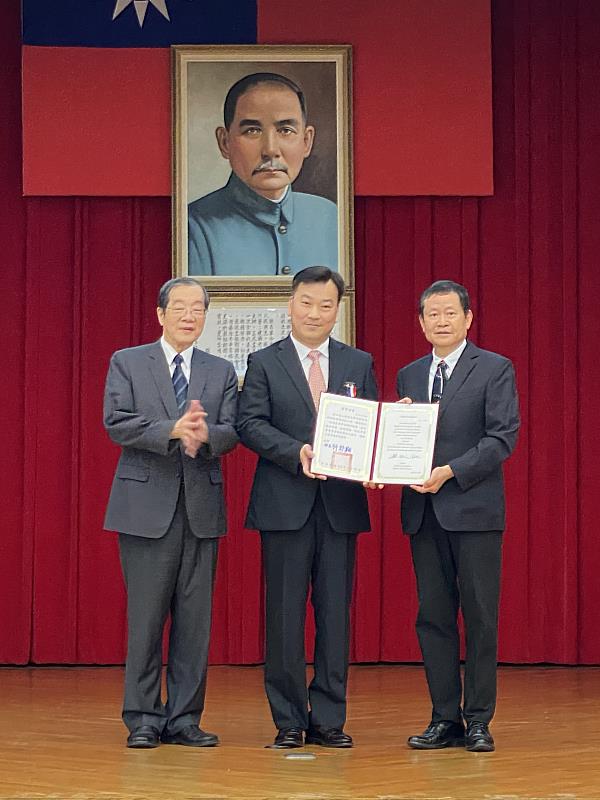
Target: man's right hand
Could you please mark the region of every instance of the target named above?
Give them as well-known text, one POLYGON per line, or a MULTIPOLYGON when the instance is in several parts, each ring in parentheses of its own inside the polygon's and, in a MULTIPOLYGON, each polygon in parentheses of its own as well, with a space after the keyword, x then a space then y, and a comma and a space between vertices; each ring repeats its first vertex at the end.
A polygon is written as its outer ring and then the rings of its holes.
POLYGON ((173 428, 170 435, 170 439, 180 439, 184 446, 184 450, 187 455, 191 457, 195 457, 201 445, 208 440, 208 429, 205 421, 207 414, 198 400, 191 400, 187 411, 178 419, 173 428))
POLYGON ((301 447, 299 456, 304 475, 312 479, 327 480, 327 476, 314 473, 311 470, 311 462, 314 455, 311 445, 306 444, 301 447))
POLYGON ((413 400, 409 397, 404 397, 397 401, 396 402, 403 404, 412 404, 413 400))

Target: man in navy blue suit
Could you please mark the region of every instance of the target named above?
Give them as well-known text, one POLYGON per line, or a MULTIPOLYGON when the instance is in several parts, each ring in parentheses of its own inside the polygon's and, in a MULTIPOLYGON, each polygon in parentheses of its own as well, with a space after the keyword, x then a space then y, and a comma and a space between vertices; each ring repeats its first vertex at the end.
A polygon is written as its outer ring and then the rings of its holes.
POLYGON ((260 531, 266 587, 266 638, 265 687, 277 733, 272 747, 284 749, 302 747, 304 743, 336 748, 352 748, 354 740, 345 731, 350 624, 349 612, 352 593, 357 534, 371 529, 365 488, 356 482, 331 478, 323 480, 311 472, 312 447, 320 390, 341 394, 346 381, 355 384, 357 396, 376 401, 377 391, 371 355, 331 338, 345 286, 340 274, 322 266, 312 266, 295 275, 289 305, 292 333, 286 338, 250 355, 239 407, 238 430, 241 442, 259 455, 245 525, 260 531), (314 677, 307 689, 304 627, 309 585, 315 616, 314 677))
POLYGON ((433 352, 399 370, 396 390, 403 402, 436 402, 440 404, 433 467, 430 478, 421 486, 404 487, 402 499, 402 530, 411 536, 411 548, 418 589, 419 607, 416 626, 432 702, 432 720, 424 732, 408 739, 409 746, 416 749, 436 749, 452 746, 465 746, 468 751, 486 752, 496 749, 488 726, 496 708, 497 637, 502 543, 505 515, 502 462, 512 453, 520 424, 513 365, 506 357, 479 348, 466 339, 473 317, 467 290, 459 284, 446 280, 437 282, 424 291, 420 300, 419 319, 424 335, 433 346, 433 352), (457 619, 460 606, 464 620, 467 646, 463 692, 457 619))

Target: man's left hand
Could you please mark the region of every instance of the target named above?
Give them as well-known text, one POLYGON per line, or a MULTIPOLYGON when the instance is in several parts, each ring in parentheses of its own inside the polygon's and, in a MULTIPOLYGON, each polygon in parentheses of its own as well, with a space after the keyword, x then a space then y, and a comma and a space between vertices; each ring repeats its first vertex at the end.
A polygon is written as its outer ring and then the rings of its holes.
POLYGON ((439 467, 435 467, 432 472, 429 478, 423 485, 411 485, 410 488, 417 492, 422 494, 429 493, 437 493, 447 480, 451 479, 455 475, 449 465, 439 467))

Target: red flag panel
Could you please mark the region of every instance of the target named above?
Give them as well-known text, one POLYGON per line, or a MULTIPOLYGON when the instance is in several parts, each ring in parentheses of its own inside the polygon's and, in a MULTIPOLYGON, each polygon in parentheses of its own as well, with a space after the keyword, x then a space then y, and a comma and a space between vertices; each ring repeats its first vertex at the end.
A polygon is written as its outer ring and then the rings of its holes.
POLYGON ((170 135, 170 51, 164 48, 86 48, 25 46, 23 50, 23 189, 25 195, 112 195, 153 196, 169 195, 171 190, 170 135))
POLYGON ((326 0, 285 0, 285 15, 290 24, 282 24, 281 0, 259 0, 258 41, 265 43, 351 43, 353 47, 355 194, 368 196, 417 195, 487 195, 493 193, 491 66, 491 25, 489 0, 326 0))
MULTIPOLYGON (((353 44, 355 195, 484 195, 493 193, 490 21, 489 0, 371 0, 367 7, 362 0, 299 0, 259 0, 259 41, 263 43, 349 43, 353 44)), ((171 191, 171 100, 169 50, 160 48, 77 48, 25 46, 23 52, 23 183, 25 195, 169 195, 171 191)))

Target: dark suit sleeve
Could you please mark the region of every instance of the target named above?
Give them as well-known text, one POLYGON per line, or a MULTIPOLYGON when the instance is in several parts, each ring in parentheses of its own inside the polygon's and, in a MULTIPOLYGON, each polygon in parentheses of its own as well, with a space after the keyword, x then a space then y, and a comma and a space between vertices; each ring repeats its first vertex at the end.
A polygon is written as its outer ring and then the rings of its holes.
POLYGON ((520 423, 517 394, 513 367, 510 361, 503 359, 488 381, 485 394, 484 413, 485 434, 476 445, 459 457, 448 462, 459 486, 464 492, 486 477, 504 461, 512 452, 516 443, 520 423))
POLYGON ((371 356, 369 356, 369 360, 366 379, 365 382, 365 398, 371 400, 377 401, 379 396, 377 383, 374 368, 373 360, 371 356))
POLYGON ((400 400, 405 396, 404 388, 403 387, 402 370, 399 370, 397 376, 396 384, 397 394, 400 400))
POLYGON ((209 442, 201 448, 199 452, 203 457, 212 458, 222 456, 233 449, 239 440, 235 427, 237 417, 238 395, 238 381, 233 365, 229 365, 224 382, 223 396, 216 423, 207 423, 209 434, 209 442))
POLYGON ((271 388, 265 365, 252 353, 248 358, 248 366, 240 399, 237 430, 242 443, 260 456, 273 462, 292 474, 297 474, 300 466, 299 453, 305 442, 299 441, 275 427, 272 423, 271 400, 271 388))
POLYGON ((168 419, 151 419, 139 413, 136 409, 132 379, 126 358, 121 351, 112 356, 107 377, 104 398, 104 425, 112 441, 121 446, 146 450, 166 456, 175 444, 175 440, 170 440, 170 434, 175 422, 168 419))

